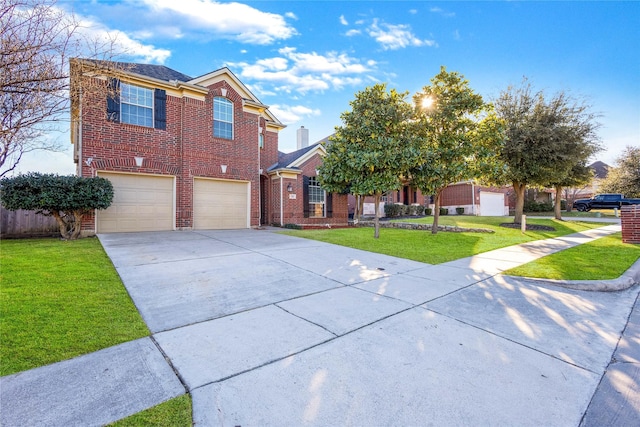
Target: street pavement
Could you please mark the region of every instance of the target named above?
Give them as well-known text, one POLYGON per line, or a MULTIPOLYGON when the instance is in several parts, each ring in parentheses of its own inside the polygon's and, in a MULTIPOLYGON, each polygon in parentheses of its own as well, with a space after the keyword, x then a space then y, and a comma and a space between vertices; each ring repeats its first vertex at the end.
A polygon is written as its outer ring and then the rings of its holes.
POLYGON ((502 275, 503 271, 545 255, 621 230, 616 224, 568 236, 515 246, 435 266, 260 230, 112 234, 98 236, 153 335, 62 362, 0 378, 0 426, 45 426, 104 425, 185 393, 191 393, 195 426, 309 425, 313 426, 432 425, 500 425, 563 426, 640 425, 640 310, 637 303, 640 278, 640 261, 635 263, 616 292, 597 292, 597 282, 553 284, 502 275))

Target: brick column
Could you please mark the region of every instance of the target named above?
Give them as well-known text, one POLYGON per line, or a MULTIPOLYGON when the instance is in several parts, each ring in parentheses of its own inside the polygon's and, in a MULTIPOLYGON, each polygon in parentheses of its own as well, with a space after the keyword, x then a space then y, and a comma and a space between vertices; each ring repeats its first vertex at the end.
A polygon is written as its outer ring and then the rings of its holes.
POLYGON ((640 205, 629 205, 627 206, 623 206, 621 210, 622 238, 624 243, 640 244, 640 205))

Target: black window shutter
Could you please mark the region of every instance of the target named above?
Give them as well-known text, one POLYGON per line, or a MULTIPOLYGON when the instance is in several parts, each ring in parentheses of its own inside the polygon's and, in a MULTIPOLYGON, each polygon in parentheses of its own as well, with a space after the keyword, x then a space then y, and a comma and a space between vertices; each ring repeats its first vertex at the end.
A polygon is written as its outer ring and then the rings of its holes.
POLYGON ((307 176, 303 176, 303 213, 305 218, 308 218, 310 213, 309 210, 309 177, 307 176))
POLYGON ((108 83, 107 104, 107 120, 113 122, 120 123, 120 81, 114 78, 110 78, 108 83))
POLYGON ((332 208, 332 198, 333 194, 331 193, 326 193, 326 216, 327 218, 331 218, 333 213, 332 208))
POLYGON ((166 91, 161 89, 154 89, 154 128, 164 130, 166 130, 166 91))

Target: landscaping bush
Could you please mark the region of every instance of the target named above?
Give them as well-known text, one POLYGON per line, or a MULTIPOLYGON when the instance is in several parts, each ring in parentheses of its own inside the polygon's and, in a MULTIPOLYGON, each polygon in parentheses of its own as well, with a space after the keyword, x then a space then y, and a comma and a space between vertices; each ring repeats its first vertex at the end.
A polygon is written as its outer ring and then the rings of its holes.
POLYGON ((465 210, 463 207, 456 207, 456 211, 457 215, 463 215, 465 210))
POLYGON ((388 217, 397 217, 401 215, 402 208, 401 210, 402 205, 391 203, 385 203, 384 208, 385 216, 388 217))
POLYGON ((284 224, 283 228, 288 229, 302 230, 303 228, 303 227, 297 224, 291 223, 286 223, 288 224, 284 224))
POLYGON ((439 214, 442 215, 448 215, 449 211, 448 213, 448 208, 444 208, 442 206, 439 210, 439 214))
POLYGON ((425 207, 422 205, 415 205, 416 215, 421 216, 423 216, 425 211, 425 207))
POLYGON ((432 215, 432 210, 433 212, 432 208, 425 208, 424 210, 424 214, 428 216, 432 215))
POLYGON ((553 205, 550 203, 541 202, 533 201, 525 201, 524 204, 524 212, 548 212, 553 211, 553 205))
POLYGON ((33 210, 42 215, 54 217, 58 224, 62 238, 66 240, 75 240, 80 236, 82 219, 97 209, 106 209, 110 206, 113 199, 113 187, 109 180, 99 177, 87 178, 75 176, 61 176, 53 174, 30 173, 0 180, 1 193, 0 198, 5 208, 9 210, 33 210))

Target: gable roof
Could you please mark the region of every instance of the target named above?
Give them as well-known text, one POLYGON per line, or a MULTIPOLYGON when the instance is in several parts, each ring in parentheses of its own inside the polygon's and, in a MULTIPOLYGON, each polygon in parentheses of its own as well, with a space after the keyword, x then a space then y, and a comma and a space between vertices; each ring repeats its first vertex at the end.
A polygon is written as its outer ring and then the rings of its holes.
POLYGON ((258 108, 260 112, 265 114, 271 123, 269 123, 279 128, 287 127, 281 123, 270 110, 268 106, 263 104, 250 90, 245 84, 241 82, 235 74, 228 67, 223 67, 219 69, 192 79, 187 83, 205 87, 222 80, 227 81, 242 98, 245 104, 258 108))
POLYGON ((317 153, 321 155, 326 154, 326 151, 320 142, 289 153, 278 152, 278 162, 270 167, 267 171, 273 171, 283 169, 299 169, 300 166, 311 157, 317 153))
POLYGON ((595 174, 595 178, 605 178, 608 174, 609 165, 601 161, 597 161, 588 166, 590 167, 589 168, 593 169, 595 174))

